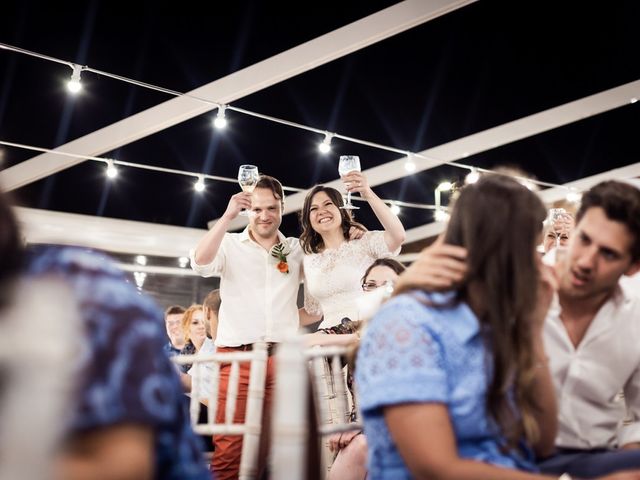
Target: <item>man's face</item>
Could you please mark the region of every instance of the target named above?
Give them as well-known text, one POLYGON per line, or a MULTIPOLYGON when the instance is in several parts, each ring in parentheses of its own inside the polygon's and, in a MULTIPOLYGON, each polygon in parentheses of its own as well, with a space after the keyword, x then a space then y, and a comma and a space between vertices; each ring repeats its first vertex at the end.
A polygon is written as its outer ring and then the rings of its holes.
POLYGON ((174 314, 167 315, 165 320, 166 330, 172 344, 175 345, 184 343, 184 339, 183 332, 181 325, 183 314, 178 313, 174 314))
POLYGON ((271 190, 264 188, 256 188, 253 192, 251 198, 251 213, 249 219, 250 228, 252 233, 256 236, 265 239, 271 239, 276 233, 282 221, 282 215, 281 200, 275 198, 271 190))
POLYGON ((632 263, 630 250, 634 239, 631 233, 623 223, 608 219, 603 209, 599 207, 588 208, 570 237, 566 261, 560 266, 560 293, 570 297, 579 298, 585 298, 605 293, 610 293, 615 287, 623 274, 631 275, 640 268, 640 262, 632 263))

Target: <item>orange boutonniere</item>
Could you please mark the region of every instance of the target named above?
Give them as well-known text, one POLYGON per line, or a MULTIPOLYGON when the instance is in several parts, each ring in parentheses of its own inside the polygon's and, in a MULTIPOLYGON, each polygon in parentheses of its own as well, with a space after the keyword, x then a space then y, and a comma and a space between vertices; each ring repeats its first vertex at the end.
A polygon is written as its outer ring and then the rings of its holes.
POLYGON ((270 252, 271 256, 272 256, 278 260, 276 267, 281 273, 288 274, 289 272, 289 267, 287 261, 287 257, 290 252, 285 244, 279 243, 271 248, 270 252))

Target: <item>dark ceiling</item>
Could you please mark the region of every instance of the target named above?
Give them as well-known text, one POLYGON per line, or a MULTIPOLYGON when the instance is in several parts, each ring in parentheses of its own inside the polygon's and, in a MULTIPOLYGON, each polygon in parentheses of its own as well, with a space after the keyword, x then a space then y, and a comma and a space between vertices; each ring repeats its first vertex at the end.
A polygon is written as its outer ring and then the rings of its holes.
MULTIPOLYGON (((234 102, 239 107, 406 150, 419 151, 640 78, 640 63, 638 59, 640 2, 524 1, 484 1, 471 5, 234 102)), ((188 91, 396 3, 391 1, 291 2, 108 2, 103 0, 61 5, 56 2, 3 2, 1 42, 178 91, 188 91)), ((212 113, 204 114, 102 156, 134 162, 235 178, 239 164, 252 163, 290 186, 304 188, 337 178, 337 159, 340 154, 358 154, 365 169, 399 157, 395 154, 334 139, 332 154, 323 157, 316 149, 319 135, 230 112, 228 128, 222 133, 211 128, 212 113)), ((83 73, 84 94, 73 98, 65 90, 70 68, 0 49, 0 140, 52 148, 167 100, 172 97, 90 73, 83 73)), ((86 162, 15 191, 16 197, 25 206, 77 213, 201 228, 224 211, 229 196, 239 190, 232 184, 209 182, 205 194, 195 194, 189 177, 124 168, 115 183, 105 180, 103 164, 86 162)), ((466 163, 488 168, 506 164, 518 165, 545 182, 562 183, 639 161, 640 147, 637 141, 640 107, 637 103, 465 159, 466 163)), ((434 187, 440 180, 462 178, 466 172, 452 167, 441 167, 376 187, 382 198, 432 204, 434 187)), ((404 208, 401 217, 408 229, 431 221, 430 211, 404 208)), ((3 169, 32 157, 34 153, 2 146, 3 169)), ((282 228, 288 235, 298 235, 296 215, 286 216, 282 228)), ((361 209, 358 218, 371 228, 377 226, 368 209, 361 209)))

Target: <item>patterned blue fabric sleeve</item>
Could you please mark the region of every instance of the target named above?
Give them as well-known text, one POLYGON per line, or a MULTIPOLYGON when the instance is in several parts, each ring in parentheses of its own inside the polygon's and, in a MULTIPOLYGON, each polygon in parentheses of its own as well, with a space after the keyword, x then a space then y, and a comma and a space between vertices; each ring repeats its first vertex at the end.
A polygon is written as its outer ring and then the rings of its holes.
POLYGON ((387 406, 405 403, 424 402, 446 403, 448 399, 448 390, 441 346, 438 341, 438 326, 430 315, 429 308, 411 295, 401 295, 387 302, 372 320, 363 337, 358 355, 356 373, 356 387, 359 393, 360 407, 363 412, 371 411, 387 406))
POLYGON ((84 331, 79 337, 79 351, 76 360, 78 387, 69 433, 76 433, 129 422, 153 428, 155 441, 156 478, 166 480, 203 480, 211 477, 202 466, 199 440, 192 432, 186 410, 182 404, 183 394, 175 369, 162 349, 165 337, 161 312, 153 301, 138 292, 111 260, 100 254, 76 248, 45 248, 36 250, 30 260, 27 274, 33 276, 43 275, 57 277, 71 286, 81 314, 84 331))

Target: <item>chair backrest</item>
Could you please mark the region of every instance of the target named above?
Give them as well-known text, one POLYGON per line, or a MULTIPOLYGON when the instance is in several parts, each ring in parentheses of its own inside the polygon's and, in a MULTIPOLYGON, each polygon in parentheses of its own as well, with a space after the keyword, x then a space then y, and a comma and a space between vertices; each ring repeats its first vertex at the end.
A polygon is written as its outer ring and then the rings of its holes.
POLYGON ((193 364, 190 409, 191 422, 195 433, 202 435, 243 435, 243 440, 239 476, 240 480, 256 479, 259 450, 264 398, 267 359, 268 355, 266 345, 258 342, 252 351, 225 352, 200 355, 180 355, 171 358, 177 364, 193 364), (247 399, 245 422, 241 424, 234 422, 240 377, 240 363, 251 362, 247 399), (223 363, 231 365, 225 405, 224 420, 220 423, 216 423, 219 391, 220 367, 223 363), (207 423, 199 423, 200 412, 202 408, 207 408, 207 423), (208 408, 201 404, 201 400, 208 401, 208 408))
POLYGON ((81 350, 83 335, 76 304, 70 291, 67 287, 52 280, 32 280, 17 285, 12 304, 1 311, 0 320, 0 435, 0 480, 11 480, 22 478, 43 480, 53 477, 53 465, 72 412, 73 388, 76 378, 75 359, 81 350))
POLYGON ((297 338, 280 343, 276 357, 276 382, 272 429, 271 471, 274 478, 285 480, 295 480, 306 477, 306 460, 309 456, 308 446, 315 443, 308 438, 310 418, 318 418, 317 432, 322 436, 321 461, 321 471, 328 472, 333 459, 328 449, 327 440, 330 434, 362 428, 359 423, 349 422, 350 412, 348 406, 347 391, 342 358, 349 351, 347 346, 316 346, 310 349, 305 348, 302 339, 297 338), (313 392, 314 415, 309 411, 308 392, 313 392))

